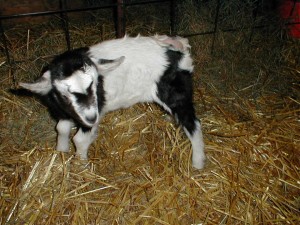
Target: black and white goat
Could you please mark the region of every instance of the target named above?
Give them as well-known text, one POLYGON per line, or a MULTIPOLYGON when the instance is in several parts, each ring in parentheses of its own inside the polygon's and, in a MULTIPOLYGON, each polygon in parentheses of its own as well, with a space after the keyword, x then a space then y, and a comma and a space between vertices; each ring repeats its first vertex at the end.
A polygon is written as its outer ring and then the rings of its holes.
POLYGON ((71 128, 75 125, 79 128, 73 139, 76 149, 76 154, 86 160, 89 146, 97 136, 98 124, 106 112, 127 107, 140 102, 155 102, 162 106, 165 110, 174 115, 177 120, 182 126, 192 144, 193 151, 192 160, 194 168, 203 168, 205 159, 204 146, 200 122, 196 117, 192 99, 192 80, 193 64, 189 51, 190 47, 187 39, 179 37, 157 36, 145 37, 139 36, 134 38, 128 37, 103 42, 90 47, 68 51, 58 56, 51 62, 47 71, 34 83, 20 83, 20 86, 34 93, 41 95, 46 99, 49 109, 59 120, 56 128, 58 133, 56 150, 65 152, 69 151, 69 139, 71 128))

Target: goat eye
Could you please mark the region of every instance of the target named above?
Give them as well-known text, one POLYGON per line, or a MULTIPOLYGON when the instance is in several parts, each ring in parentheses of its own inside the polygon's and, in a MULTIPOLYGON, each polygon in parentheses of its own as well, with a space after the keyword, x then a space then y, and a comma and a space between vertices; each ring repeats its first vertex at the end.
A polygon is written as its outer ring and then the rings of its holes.
POLYGON ((88 94, 91 94, 92 92, 92 86, 93 82, 91 82, 91 83, 87 89, 86 90, 88 94))
POLYGON ((76 92, 72 92, 72 93, 75 97, 78 103, 79 101, 81 103, 86 101, 87 97, 87 95, 85 94, 80 93, 76 92))

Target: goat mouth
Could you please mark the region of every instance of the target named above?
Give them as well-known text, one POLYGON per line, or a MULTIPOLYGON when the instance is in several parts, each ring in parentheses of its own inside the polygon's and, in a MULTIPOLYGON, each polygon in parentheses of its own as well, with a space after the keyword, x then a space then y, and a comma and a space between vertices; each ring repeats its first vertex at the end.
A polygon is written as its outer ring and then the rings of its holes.
POLYGON ((89 130, 96 124, 98 119, 97 120, 97 116, 95 119, 88 119, 88 120, 84 118, 85 119, 81 118, 77 118, 77 120, 75 120, 78 126, 86 129, 89 130))
POLYGON ((98 120, 98 116, 96 115, 92 116, 87 116, 80 120, 80 122, 84 127, 91 128, 96 124, 98 120))
POLYGON ((86 122, 88 122, 90 124, 95 124, 97 120, 97 115, 93 115, 95 116, 86 116, 85 118, 86 122))

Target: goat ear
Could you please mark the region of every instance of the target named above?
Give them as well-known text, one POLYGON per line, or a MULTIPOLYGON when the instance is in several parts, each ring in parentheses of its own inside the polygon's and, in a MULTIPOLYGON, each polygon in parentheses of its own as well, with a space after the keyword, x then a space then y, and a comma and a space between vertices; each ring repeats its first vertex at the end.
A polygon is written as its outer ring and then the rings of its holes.
POLYGON ((122 64, 125 59, 125 56, 122 56, 118 58, 113 60, 101 59, 99 59, 97 63, 97 67, 100 73, 102 72, 106 72, 111 71, 115 69, 120 65, 122 64))
POLYGON ((45 72, 42 77, 39 78, 36 82, 32 83, 24 83, 20 82, 19 85, 20 86, 23 88, 28 90, 34 93, 42 95, 46 95, 52 88, 52 86, 50 76, 50 72, 49 70, 45 72))

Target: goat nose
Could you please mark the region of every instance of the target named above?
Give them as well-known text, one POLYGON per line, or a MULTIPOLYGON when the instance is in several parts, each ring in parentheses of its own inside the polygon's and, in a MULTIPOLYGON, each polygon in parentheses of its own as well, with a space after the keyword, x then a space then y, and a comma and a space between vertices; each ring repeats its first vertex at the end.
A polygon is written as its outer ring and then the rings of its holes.
POLYGON ((88 121, 90 124, 94 124, 95 123, 97 119, 97 115, 93 115, 89 116, 86 116, 87 123, 88 121))

